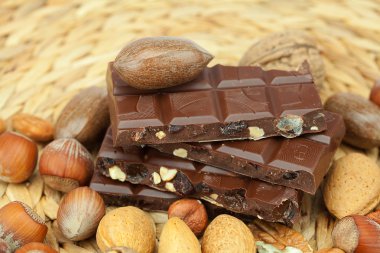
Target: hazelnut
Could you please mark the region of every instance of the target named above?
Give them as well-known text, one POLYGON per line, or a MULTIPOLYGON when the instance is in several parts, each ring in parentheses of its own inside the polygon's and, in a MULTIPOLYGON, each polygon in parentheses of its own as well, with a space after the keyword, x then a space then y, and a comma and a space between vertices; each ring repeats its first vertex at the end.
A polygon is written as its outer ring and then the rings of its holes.
POLYGON ((12 117, 12 126, 13 130, 21 133, 35 141, 47 142, 52 140, 54 136, 54 128, 52 124, 48 121, 32 115, 23 113, 19 113, 12 117))
POLYGON ((105 214, 105 205, 101 196, 93 190, 87 187, 80 187, 71 191, 65 195, 61 202, 58 210, 57 219, 58 228, 66 238, 75 241, 83 240, 88 238, 95 234, 97 228, 100 221, 105 214))
POLYGON ((39 171, 47 185, 56 190, 67 192, 77 187, 87 185, 92 176, 94 168, 92 157, 85 147, 76 140, 67 138, 68 139, 57 139, 46 146, 41 156, 39 164, 39 171))
POLYGON ((380 224, 380 210, 376 210, 378 211, 375 211, 371 213, 370 213, 366 216, 368 217, 380 224))
POLYGON ((0 118, 0 134, 4 132, 6 129, 6 125, 3 119, 0 118))
POLYGON ((31 242, 33 243, 29 243, 20 248, 15 251, 15 253, 58 253, 58 252, 49 246, 45 244, 37 242, 31 242))
POLYGON ((380 225, 373 220, 365 216, 359 215, 350 215, 352 216, 347 216, 337 222, 334 227, 332 233, 332 238, 334 246, 343 250, 347 253, 371 253, 380 252, 380 225))
POLYGON ((0 238, 0 252, 4 253, 8 253, 12 252, 11 249, 6 241, 0 238))
POLYGON ((196 236, 200 236, 202 234, 208 223, 208 218, 206 210, 203 204, 199 200, 191 199, 180 199, 171 204, 168 210, 168 218, 177 217, 183 220, 189 227, 196 236))
POLYGON ((377 105, 380 106, 380 79, 379 79, 372 88, 371 91, 370 96, 370 100, 377 105))
POLYGON ((47 234, 47 227, 41 217, 38 216, 30 207, 25 204, 21 202, 11 202, 4 206, 0 210, 0 238, 8 244, 8 246, 12 252, 18 248, 28 243, 33 242, 42 242, 47 234))
POLYGON ((123 207, 117 208, 107 213, 102 219, 99 224, 96 235, 96 239, 99 249, 104 252, 107 248, 114 247, 128 247, 139 253, 153 253, 156 242, 156 236, 155 225, 152 218, 146 213, 140 209, 132 206, 123 207))
POLYGON ((15 133, 11 132, 6 132, 0 135, 0 180, 10 183, 20 183, 28 179, 32 174, 36 165, 38 157, 38 151, 37 146, 34 142, 27 138, 15 133))

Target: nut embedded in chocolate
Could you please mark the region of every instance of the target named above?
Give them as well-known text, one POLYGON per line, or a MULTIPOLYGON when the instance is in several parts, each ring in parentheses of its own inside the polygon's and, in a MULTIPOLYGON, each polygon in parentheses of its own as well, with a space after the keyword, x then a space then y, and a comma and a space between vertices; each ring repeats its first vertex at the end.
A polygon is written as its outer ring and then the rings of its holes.
POLYGON ((289 114, 280 118, 277 123, 276 126, 277 129, 281 135, 287 138, 293 138, 298 136, 302 134, 304 121, 301 116, 289 114))

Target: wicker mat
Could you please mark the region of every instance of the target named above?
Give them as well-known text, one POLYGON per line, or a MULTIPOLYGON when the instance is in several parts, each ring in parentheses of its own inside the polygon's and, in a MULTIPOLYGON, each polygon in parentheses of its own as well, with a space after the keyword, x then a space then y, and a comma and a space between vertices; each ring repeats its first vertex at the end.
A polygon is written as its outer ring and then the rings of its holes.
MULTIPOLYGON (((256 1, 248 0, 228 1, 224 0, 180 1, 161 1, 75 0, 71 1, 59 0, 0 0, 0 118, 6 119, 16 112, 26 112, 54 121, 70 98, 83 88, 94 85, 105 86, 106 63, 113 59, 124 44, 131 40, 146 36, 170 35, 191 38, 216 56, 210 65, 218 63, 236 65, 243 54, 251 44, 267 34, 290 29, 304 30, 314 37, 323 56, 326 72, 324 87, 321 94, 323 100, 336 91, 350 91, 367 97, 375 79, 380 77, 380 4, 379 0, 335 1, 328 0, 300 1, 256 1)), ((20 200, 30 204, 41 216, 45 217, 50 227, 46 242, 63 252, 93 252, 97 251, 94 239, 81 242, 77 245, 65 241, 54 232, 56 213, 61 194, 44 186, 40 178, 36 174, 28 183, 19 185, 8 185, 0 182, 0 207, 11 200, 20 200)), ((323 208, 319 198, 307 196, 304 202, 302 221, 294 227, 301 231, 315 249, 331 246, 330 232, 334 221, 323 208)), ((341 146, 335 157, 351 152, 352 148, 341 146)), ((366 153, 374 159, 378 159, 378 149, 373 149, 366 153)))

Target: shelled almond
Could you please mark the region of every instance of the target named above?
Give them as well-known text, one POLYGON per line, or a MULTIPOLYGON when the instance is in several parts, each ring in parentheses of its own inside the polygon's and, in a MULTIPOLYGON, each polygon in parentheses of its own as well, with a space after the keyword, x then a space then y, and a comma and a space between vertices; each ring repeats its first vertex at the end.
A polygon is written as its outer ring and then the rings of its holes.
POLYGON ((11 121, 13 130, 17 131, 34 140, 34 141, 43 142, 51 141, 54 136, 54 128, 52 124, 48 121, 33 115, 22 113, 20 113, 13 116, 11 121))

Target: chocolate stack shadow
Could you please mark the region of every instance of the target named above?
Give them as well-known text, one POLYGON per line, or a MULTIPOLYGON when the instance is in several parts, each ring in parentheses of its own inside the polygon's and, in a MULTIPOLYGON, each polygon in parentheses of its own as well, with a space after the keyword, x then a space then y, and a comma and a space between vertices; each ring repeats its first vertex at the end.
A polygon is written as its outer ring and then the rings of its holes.
POLYGON ((90 186, 101 194, 109 205, 135 205, 148 210, 166 210, 171 203, 181 197, 193 197, 205 201, 211 213, 232 213, 240 217, 254 216, 272 222, 280 222, 291 225, 299 218, 302 192, 315 193, 328 169, 334 154, 343 137, 345 129, 342 118, 336 114, 324 111, 318 94, 307 66, 301 71, 283 71, 275 70, 265 71, 258 67, 230 67, 218 65, 205 69, 197 79, 179 86, 157 90, 138 90, 127 85, 118 75, 110 62, 107 75, 107 81, 111 119, 111 126, 105 137, 96 162, 96 170, 90 186))

